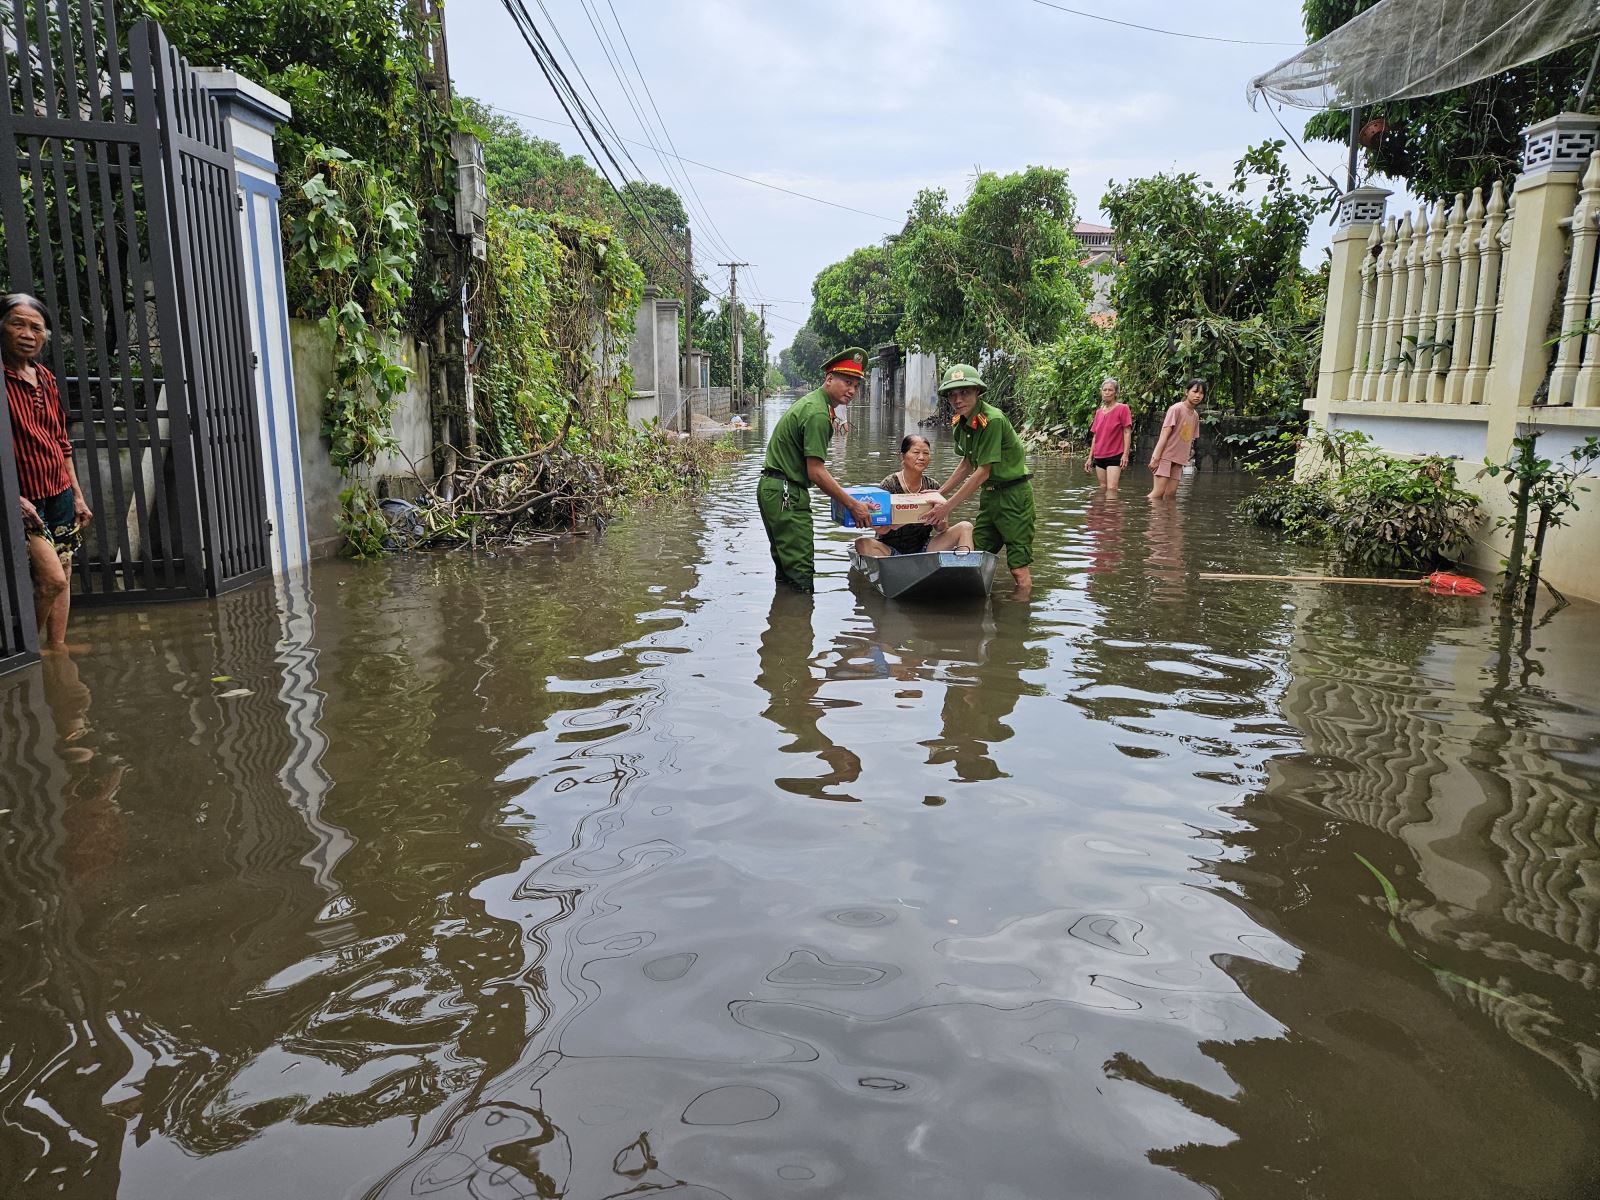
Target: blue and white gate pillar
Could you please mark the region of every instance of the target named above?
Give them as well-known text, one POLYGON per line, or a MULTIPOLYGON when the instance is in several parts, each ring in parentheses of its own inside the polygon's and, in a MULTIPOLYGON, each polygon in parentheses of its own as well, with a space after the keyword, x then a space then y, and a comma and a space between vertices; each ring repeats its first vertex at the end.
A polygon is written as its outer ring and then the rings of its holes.
POLYGON ((281 579, 306 564, 309 558, 294 390, 278 206, 278 168, 274 155, 274 131, 292 115, 291 104, 233 71, 200 69, 195 73, 229 123, 241 201, 240 221, 256 363, 254 375, 262 441, 262 472, 272 524, 271 554, 274 574, 281 579))

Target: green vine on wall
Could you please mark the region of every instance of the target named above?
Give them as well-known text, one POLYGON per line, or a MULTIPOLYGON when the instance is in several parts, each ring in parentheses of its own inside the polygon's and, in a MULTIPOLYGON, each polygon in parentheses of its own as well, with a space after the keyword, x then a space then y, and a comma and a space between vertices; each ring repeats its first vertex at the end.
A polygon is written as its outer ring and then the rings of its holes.
POLYGON ((398 357, 421 241, 418 210, 387 171, 356 159, 340 149, 316 145, 308 152, 301 192, 307 208, 294 219, 290 240, 291 253, 308 284, 311 310, 334 353, 334 382, 324 395, 322 430, 329 441, 331 458, 347 485, 340 493, 340 528, 352 553, 359 557, 381 553, 388 531, 366 477, 379 453, 395 446, 391 425, 397 399, 413 373, 398 357))
POLYGON ((642 272, 609 227, 586 219, 491 205, 488 224, 488 256, 481 283, 472 301, 471 318, 482 351, 475 372, 482 439, 501 454, 517 454, 566 442, 579 452, 609 450, 627 428, 626 405, 632 375, 622 354, 629 340, 643 282, 642 272))

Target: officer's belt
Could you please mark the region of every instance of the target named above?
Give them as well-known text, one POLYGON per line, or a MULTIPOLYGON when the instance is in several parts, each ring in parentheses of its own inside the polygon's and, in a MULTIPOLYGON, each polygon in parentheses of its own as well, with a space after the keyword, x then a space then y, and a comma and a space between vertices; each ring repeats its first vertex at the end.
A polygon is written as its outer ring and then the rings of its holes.
POLYGON ((808 489, 810 485, 798 482, 790 478, 780 470, 773 468, 763 468, 761 472, 761 476, 774 478, 782 480, 796 487, 803 489, 808 489))
POLYGON ((987 480, 984 485, 985 490, 998 491, 1003 491, 1029 481, 1031 477, 1030 473, 1014 479, 1001 481, 987 480))

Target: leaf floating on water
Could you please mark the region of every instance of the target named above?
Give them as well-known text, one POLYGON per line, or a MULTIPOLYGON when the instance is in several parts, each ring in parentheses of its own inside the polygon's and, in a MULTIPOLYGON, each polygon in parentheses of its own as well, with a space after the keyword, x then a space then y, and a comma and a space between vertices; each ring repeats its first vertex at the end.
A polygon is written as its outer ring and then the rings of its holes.
POLYGON ((211 682, 215 683, 232 682, 231 677, 227 675, 219 675, 211 677, 211 682))
POLYGON ((234 698, 246 696, 253 694, 252 689, 242 688, 236 688, 219 694, 219 698, 234 698))

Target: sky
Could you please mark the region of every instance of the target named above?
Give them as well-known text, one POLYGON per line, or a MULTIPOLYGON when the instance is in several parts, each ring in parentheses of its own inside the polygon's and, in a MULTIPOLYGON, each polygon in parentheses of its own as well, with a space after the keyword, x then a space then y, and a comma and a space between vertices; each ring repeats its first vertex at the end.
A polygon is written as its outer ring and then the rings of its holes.
MULTIPOLYGON (((730 259, 753 264, 739 272, 739 296, 752 305, 766 299, 774 350, 787 345, 809 311, 812 280, 822 268, 898 230, 918 189, 936 186, 963 200, 977 171, 1012 172, 1034 164, 1067 169, 1082 220, 1105 221, 1099 205, 1108 184, 1166 171, 1193 171, 1222 185, 1246 147, 1282 134, 1263 101, 1253 111, 1246 99, 1247 81, 1295 52, 1304 41, 1298 0, 1058 0, 1085 13, 1184 33, 1270 44, 1234 44, 1151 32, 1060 10, 1033 0, 545 0, 524 2, 571 75, 573 59, 619 135, 648 143, 630 99, 643 111, 662 147, 706 166, 661 159, 647 144, 629 145, 628 173, 675 186, 691 213, 696 265, 717 292, 725 291, 730 259), (612 47, 633 92, 625 91, 606 53, 612 47), (657 109, 671 144, 654 123, 657 109), (798 198, 775 187, 832 202, 798 198)), ((457 90, 494 106, 574 154, 584 150, 500 0, 449 0, 446 11, 450 69, 457 90)), ((1343 181, 1342 146, 1303 142, 1317 166, 1343 181)), ((1308 112, 1282 108, 1279 118, 1299 138, 1308 112)), ((1285 150, 1297 175, 1313 168, 1291 145, 1285 150)), ((1313 229, 1313 247, 1327 244, 1326 222, 1313 229)))

